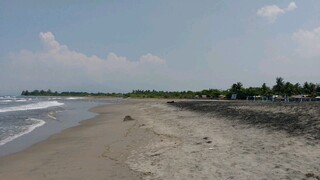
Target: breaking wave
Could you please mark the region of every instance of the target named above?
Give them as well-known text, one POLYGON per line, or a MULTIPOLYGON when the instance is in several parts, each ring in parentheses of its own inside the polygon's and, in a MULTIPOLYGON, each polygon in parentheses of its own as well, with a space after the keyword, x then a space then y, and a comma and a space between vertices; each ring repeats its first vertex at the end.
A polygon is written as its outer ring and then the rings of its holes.
POLYGON ((24 105, 15 106, 11 107, 5 107, 0 109, 0 113, 3 112, 20 111, 30 110, 41 109, 45 109, 51 107, 57 106, 61 106, 65 104, 57 101, 42 101, 44 102, 40 102, 24 105))

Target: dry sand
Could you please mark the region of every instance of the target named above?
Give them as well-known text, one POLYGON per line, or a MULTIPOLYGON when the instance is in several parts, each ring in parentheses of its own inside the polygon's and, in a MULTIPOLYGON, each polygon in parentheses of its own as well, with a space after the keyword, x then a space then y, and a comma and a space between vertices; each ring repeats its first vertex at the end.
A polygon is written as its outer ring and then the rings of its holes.
POLYGON ((163 101, 142 101, 122 105, 102 106, 92 110, 101 114, 96 117, 84 122, 80 126, 69 129, 23 151, 0 159, 0 179, 317 179, 320 174, 320 146, 316 140, 311 141, 303 136, 292 136, 288 132, 275 129, 264 128, 238 123, 225 118, 218 113, 216 117, 212 114, 186 110, 167 104, 163 101), (135 120, 123 122, 123 118, 128 114, 135 120))

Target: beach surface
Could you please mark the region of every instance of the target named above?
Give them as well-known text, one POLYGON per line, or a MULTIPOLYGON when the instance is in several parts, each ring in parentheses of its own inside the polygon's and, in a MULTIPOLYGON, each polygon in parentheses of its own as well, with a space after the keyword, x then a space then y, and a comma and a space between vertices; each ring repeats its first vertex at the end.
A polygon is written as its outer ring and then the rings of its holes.
MULTIPOLYGON (((274 107, 263 107, 243 104, 231 106, 242 115, 227 115, 222 111, 210 110, 209 106, 215 109, 221 105, 208 102, 198 102, 197 107, 203 107, 196 109, 191 101, 187 102, 168 104, 163 100, 146 100, 137 101, 131 100, 126 104, 111 105, 97 107, 91 110, 99 114, 94 118, 84 121, 78 126, 65 130, 61 133, 52 136, 48 139, 23 151, 0 159, 0 175, 2 179, 320 179, 320 147, 318 135, 313 135, 316 131, 305 125, 301 131, 288 131, 280 125, 271 125, 257 121, 258 126, 242 119, 257 118, 256 112, 275 111, 274 107), (126 115, 132 116, 133 120, 123 121, 126 115), (204 107, 208 111, 201 111, 204 107)), ((312 116, 308 116, 314 126, 318 126, 317 108, 312 116)), ((222 103, 223 110, 230 107, 222 103)), ((283 113, 287 108, 281 108, 279 113, 283 113)))

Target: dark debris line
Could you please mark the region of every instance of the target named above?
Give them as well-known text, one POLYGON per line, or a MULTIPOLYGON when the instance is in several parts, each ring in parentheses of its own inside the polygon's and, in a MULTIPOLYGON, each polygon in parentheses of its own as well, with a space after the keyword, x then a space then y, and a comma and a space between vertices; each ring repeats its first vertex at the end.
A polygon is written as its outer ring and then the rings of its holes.
POLYGON ((282 103, 260 102, 234 101, 235 102, 213 101, 212 102, 206 101, 183 101, 181 102, 176 102, 171 105, 184 109, 204 113, 210 116, 221 117, 240 123, 248 124, 260 128, 268 128, 274 130, 281 130, 286 131, 289 135, 298 136, 303 136, 311 140, 320 140, 320 102, 288 103, 282 103), (280 108, 280 110, 285 112, 271 112, 275 108, 280 108), (263 111, 255 110, 256 107, 265 109, 263 111), (240 106, 246 109, 235 109, 240 106), (269 112, 267 108, 272 108, 269 112))

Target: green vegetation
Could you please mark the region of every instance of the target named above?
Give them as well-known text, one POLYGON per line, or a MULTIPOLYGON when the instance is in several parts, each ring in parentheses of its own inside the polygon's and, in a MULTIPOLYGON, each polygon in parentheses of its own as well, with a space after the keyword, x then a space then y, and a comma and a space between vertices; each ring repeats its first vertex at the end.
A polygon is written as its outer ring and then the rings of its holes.
POLYGON ((50 89, 46 91, 42 90, 36 90, 29 92, 28 90, 24 91, 22 91, 21 95, 28 96, 77 96, 81 97, 88 96, 108 96, 117 97, 121 97, 124 95, 121 93, 104 93, 100 92, 96 93, 80 92, 60 92, 62 93, 56 92, 58 91, 52 92, 50 89))
POLYGON ((264 83, 259 87, 251 87, 245 88, 241 82, 239 82, 232 84, 231 88, 227 90, 211 89, 207 89, 200 91, 174 91, 138 90, 134 90, 128 93, 104 93, 70 92, 63 92, 59 93, 56 91, 54 92, 50 90, 45 91, 43 90, 35 90, 30 92, 27 90, 22 92, 21 95, 30 96, 104 96, 108 97, 139 98, 178 98, 183 99, 206 98, 216 99, 221 98, 226 98, 230 99, 233 94, 237 94, 237 99, 246 99, 247 97, 260 96, 269 98, 273 95, 286 96, 300 95, 303 94, 309 97, 315 97, 320 95, 320 84, 305 82, 302 87, 299 83, 293 84, 289 82, 285 82, 283 78, 277 76, 275 86, 269 87, 264 83))
POLYGON ((216 89, 207 89, 209 90, 195 91, 171 91, 173 92, 167 91, 158 91, 152 90, 154 91, 146 90, 133 90, 132 92, 124 94, 124 97, 141 98, 172 98, 191 99, 197 97, 199 97, 205 95, 206 97, 213 98, 218 98, 223 92, 223 91, 216 89))
POLYGON ((237 98, 240 99, 245 99, 249 96, 258 96, 271 97, 272 95, 287 96, 299 95, 303 94, 309 97, 313 98, 320 95, 320 84, 316 84, 307 82, 306 81, 302 87, 299 83, 293 84, 289 82, 285 82, 283 78, 279 77, 276 78, 276 83, 272 88, 268 87, 264 82, 261 87, 255 87, 243 88, 242 83, 239 82, 232 85, 227 96, 229 99, 231 96, 231 94, 237 94, 237 98))

